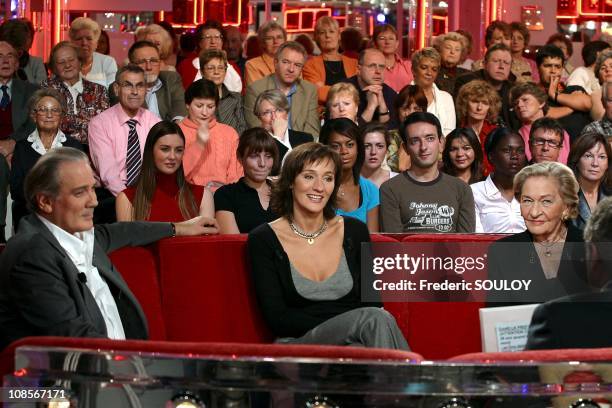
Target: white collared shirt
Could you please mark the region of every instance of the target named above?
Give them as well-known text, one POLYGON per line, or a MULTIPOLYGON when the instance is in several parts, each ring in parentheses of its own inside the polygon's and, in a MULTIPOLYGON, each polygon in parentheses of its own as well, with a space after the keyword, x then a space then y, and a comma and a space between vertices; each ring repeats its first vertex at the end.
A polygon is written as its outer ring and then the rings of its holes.
POLYGON ((93 258, 95 235, 93 228, 87 231, 71 234, 39 215, 38 217, 58 241, 69 257, 77 269, 79 273, 84 273, 87 279, 86 285, 93 296, 104 319, 107 331, 108 338, 112 339, 125 340, 125 335, 120 315, 116 303, 108 285, 100 275, 99 271, 93 264, 93 258))
POLYGON ((157 100, 156 92, 161 89, 163 84, 158 77, 155 83, 151 88, 148 88, 145 97, 146 102, 148 110, 152 112, 158 116, 161 116, 159 112, 159 108, 157 100))
MULTIPOLYGON (((34 150, 42 156, 46 154, 47 150, 44 145, 37 130, 35 130, 28 136, 27 141, 31 143, 32 150, 34 150)), ((51 145, 51 149, 58 147, 62 147, 64 142, 65 143, 67 139, 65 135, 62 131, 58 129, 58 131, 51 145)))
POLYGON ((524 220, 520 212, 520 203, 513 197, 511 202, 508 202, 502 195, 492 180, 490 174, 485 181, 475 183, 470 186, 473 192, 475 207, 476 223, 475 232, 480 233, 516 233, 523 232, 526 228, 524 220))
POLYGON ((66 86, 72 97, 73 104, 71 113, 75 113, 77 110, 77 101, 78 95, 82 94, 83 92, 83 86, 82 77, 80 73, 79 76, 79 80, 73 85, 68 84, 70 83, 64 82, 63 82, 65 86, 66 86))

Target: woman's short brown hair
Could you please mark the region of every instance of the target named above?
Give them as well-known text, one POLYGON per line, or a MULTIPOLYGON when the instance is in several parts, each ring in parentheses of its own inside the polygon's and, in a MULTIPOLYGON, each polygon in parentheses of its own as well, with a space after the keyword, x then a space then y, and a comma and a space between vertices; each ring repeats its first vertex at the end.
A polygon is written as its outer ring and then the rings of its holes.
POLYGON ((270 202, 270 205, 274 213, 280 217, 293 218, 293 184, 298 175, 303 171, 305 166, 311 164, 316 164, 330 160, 335 165, 334 174, 334 188, 329 200, 325 206, 323 212, 325 218, 330 219, 334 217, 336 213, 336 197, 340 182, 342 167, 339 155, 331 147, 315 142, 310 142, 298 146, 292 150, 285 156, 279 179, 273 186, 270 202))
POLYGON ((603 146, 608 159, 608 168, 601 181, 599 186, 603 186, 607 189, 612 188, 612 148, 604 135, 594 131, 590 131, 581 134, 572 145, 568 159, 568 166, 574 173, 577 179, 579 175, 578 163, 583 155, 599 143, 603 146))
POLYGON ((489 103, 489 110, 487 114, 486 120, 492 123, 496 121, 501 108, 501 100, 498 93, 488 82, 481 80, 474 80, 461 87, 456 99, 456 109, 459 121, 460 123, 468 118, 468 103, 471 101, 479 101, 483 100, 489 103))
POLYGON ((523 36, 525 49, 529 44, 530 40, 530 33, 528 29, 524 23, 520 22, 512 22, 510 25, 512 34, 514 32, 518 32, 523 36))
POLYGON ((75 52, 77 60, 82 64, 82 58, 80 55, 78 47, 72 43, 68 41, 61 41, 55 45, 52 49, 49 57, 48 64, 52 72, 57 75, 55 66, 56 62, 56 55, 58 51, 64 48, 70 48, 75 52))
POLYGON ((513 186, 515 198, 520 202, 520 197, 525 183, 529 178, 536 177, 544 177, 553 179, 557 182, 558 190, 561 197, 568 210, 565 221, 568 219, 574 219, 578 214, 578 208, 579 196, 578 198, 579 185, 571 169, 565 165, 558 162, 544 162, 530 165, 519 171, 515 176, 513 186))
POLYGON ((209 62, 214 59, 220 59, 224 64, 227 68, 228 63, 227 56, 226 52, 224 50, 211 49, 202 51, 199 55, 200 70, 203 70, 205 66, 209 62))
POLYGON ((533 95, 540 104, 544 103, 543 112, 546 114, 548 110, 548 96, 545 91, 541 89, 538 85, 530 82, 526 82, 515 85, 510 91, 510 95, 511 105, 515 106, 516 102, 522 95, 527 94, 533 95))
POLYGON ((239 143, 237 148, 236 155, 239 161, 242 161, 252 153, 266 152, 271 154, 273 158, 273 167, 270 174, 277 174, 280 164, 279 151, 275 139, 264 129, 260 127, 254 127, 244 131, 239 138, 239 143))

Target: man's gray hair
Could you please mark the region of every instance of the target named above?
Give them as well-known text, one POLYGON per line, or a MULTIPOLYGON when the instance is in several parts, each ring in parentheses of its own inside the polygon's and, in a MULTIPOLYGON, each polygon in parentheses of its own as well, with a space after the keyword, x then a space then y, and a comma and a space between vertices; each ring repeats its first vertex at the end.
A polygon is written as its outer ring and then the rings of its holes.
POLYGON ((60 171, 61 165, 65 163, 83 161, 89 162, 88 156, 83 152, 77 149, 69 147, 59 147, 50 150, 40 158, 29 172, 25 179, 24 190, 26 204, 29 210, 33 212, 38 212, 37 195, 44 194, 54 198, 58 196, 61 188, 60 171))
POLYGON ((584 232, 584 239, 588 242, 612 242, 612 197, 607 197, 599 202, 587 222, 584 232))
POLYGON ((279 60, 282 53, 285 49, 289 49, 302 54, 305 62, 308 57, 308 54, 306 50, 303 45, 297 42, 293 41, 287 41, 280 45, 275 54, 275 59, 279 60))
POLYGON ((280 109, 289 112, 290 106, 287 98, 281 90, 275 89, 270 89, 263 92, 258 95, 255 101, 253 113, 259 118, 259 110, 260 104, 264 101, 266 101, 273 105, 276 109, 280 109))

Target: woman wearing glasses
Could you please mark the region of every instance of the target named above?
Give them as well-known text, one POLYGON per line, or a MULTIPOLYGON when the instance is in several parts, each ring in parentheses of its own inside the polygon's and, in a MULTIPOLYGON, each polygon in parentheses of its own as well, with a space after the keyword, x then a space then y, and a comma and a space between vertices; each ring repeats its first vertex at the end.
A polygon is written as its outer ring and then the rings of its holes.
MULTIPOLYGON (((518 130, 526 145, 530 145, 530 133, 533 122, 538 119, 543 118, 548 110, 547 102, 548 98, 545 92, 535 84, 531 83, 522 83, 512 88, 510 95, 511 99, 511 104, 523 126, 518 130)), ((570 147, 570 138, 568 133, 564 131, 564 136, 559 152, 558 161, 562 163, 567 163, 570 147)), ((526 153, 528 160, 532 160, 532 152, 528 149, 526 153)))
POLYGON ((219 50, 208 50, 200 53, 200 65, 203 78, 212 81, 217 87, 219 94, 219 100, 216 112, 216 117, 219 123, 227 124, 235 129, 238 134, 241 134, 247 127, 244 115, 242 96, 237 92, 230 91, 223 83, 226 75, 228 64, 227 57, 225 51, 219 50))
POLYGON ((54 75, 50 78, 42 82, 41 87, 55 89, 61 94, 66 102, 66 112, 62 119, 61 130, 83 144, 88 146, 88 127, 91 118, 109 108, 109 99, 107 90, 103 86, 87 80, 81 76, 81 59, 78 53, 78 47, 67 41, 62 41, 54 46, 51 52, 48 63, 54 75))
POLYGON ((37 128, 27 138, 16 143, 13 155, 10 176, 10 189, 13 202, 13 224, 17 230, 21 218, 29 213, 26 207, 26 201, 24 195, 24 182, 27 174, 41 156, 45 154, 52 148, 65 146, 82 150, 83 146, 78 141, 63 133, 59 128, 66 111, 66 104, 64 99, 58 91, 48 88, 42 88, 33 94, 28 103, 30 115, 37 128))
POLYGON ((259 27, 257 35, 262 53, 260 56, 248 60, 245 65, 245 80, 248 85, 275 72, 274 57, 279 47, 286 41, 287 37, 285 29, 275 21, 270 21, 259 27))

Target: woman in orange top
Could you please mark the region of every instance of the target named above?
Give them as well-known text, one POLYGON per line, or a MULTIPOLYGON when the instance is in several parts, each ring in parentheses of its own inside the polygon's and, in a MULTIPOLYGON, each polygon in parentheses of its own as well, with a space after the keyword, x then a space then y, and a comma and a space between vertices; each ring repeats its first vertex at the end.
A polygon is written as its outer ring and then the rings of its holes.
POLYGON ((209 187, 213 192, 222 185, 236 182, 243 174, 243 170, 236 156, 236 152, 239 138, 237 132, 230 126, 217 122, 215 118, 215 112, 219 97, 218 90, 213 82, 205 79, 201 79, 192 83, 185 92, 185 98, 188 114, 179 124, 185 136, 185 153, 183 159, 183 165, 187 181, 193 184, 209 187))
POLYGON ((286 31, 281 25, 274 21, 269 21, 260 27, 258 31, 257 37, 262 51, 261 55, 248 60, 245 65, 245 80, 248 85, 275 72, 274 58, 279 46, 286 42, 287 36, 286 31))
POLYGON ((317 20, 315 27, 315 40, 321 51, 321 55, 311 57, 305 64, 302 72, 303 78, 315 84, 318 89, 318 101, 320 106, 325 106, 329 89, 333 85, 357 74, 357 60, 344 56, 339 53, 340 39, 339 27, 337 21, 328 16, 323 16, 317 20))

